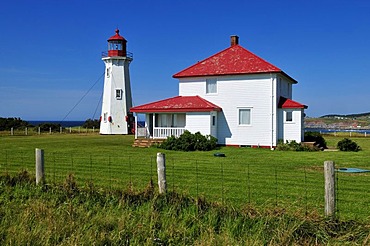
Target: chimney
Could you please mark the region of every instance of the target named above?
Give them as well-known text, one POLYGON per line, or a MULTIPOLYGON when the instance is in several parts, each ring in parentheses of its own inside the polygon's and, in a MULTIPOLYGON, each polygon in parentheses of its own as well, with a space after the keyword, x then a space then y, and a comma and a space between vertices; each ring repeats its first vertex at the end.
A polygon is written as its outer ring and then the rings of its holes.
POLYGON ((239 44, 239 37, 237 35, 233 35, 230 37, 231 45, 232 46, 234 46, 239 44))

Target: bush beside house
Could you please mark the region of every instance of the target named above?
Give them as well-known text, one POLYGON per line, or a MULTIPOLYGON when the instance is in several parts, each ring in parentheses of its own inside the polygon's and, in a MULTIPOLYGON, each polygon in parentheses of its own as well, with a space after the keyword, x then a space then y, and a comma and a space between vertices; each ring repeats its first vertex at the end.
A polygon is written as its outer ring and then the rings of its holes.
POLYGON ((215 149, 217 146, 217 139, 214 137, 209 135, 203 136, 200 132, 196 132, 195 134, 190 133, 189 131, 185 131, 181 136, 177 138, 173 136, 169 137, 161 144, 157 147, 168 150, 187 151, 209 151, 215 149))

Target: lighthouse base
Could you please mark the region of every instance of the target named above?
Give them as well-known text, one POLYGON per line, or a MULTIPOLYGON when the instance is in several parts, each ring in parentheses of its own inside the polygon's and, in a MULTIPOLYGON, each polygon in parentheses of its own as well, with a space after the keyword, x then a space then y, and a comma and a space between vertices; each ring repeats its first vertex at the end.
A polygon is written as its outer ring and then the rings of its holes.
POLYGON ((105 123, 101 123, 100 128, 100 134, 105 135, 126 135, 130 133, 128 128, 126 124, 121 124, 105 123))

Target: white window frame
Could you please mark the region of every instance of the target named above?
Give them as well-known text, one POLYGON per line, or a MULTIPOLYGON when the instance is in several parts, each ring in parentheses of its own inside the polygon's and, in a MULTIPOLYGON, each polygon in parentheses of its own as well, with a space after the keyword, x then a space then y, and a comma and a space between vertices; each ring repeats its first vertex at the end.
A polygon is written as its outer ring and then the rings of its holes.
POLYGON ((238 126, 251 126, 252 124, 252 107, 241 107, 237 109, 238 117, 237 115, 238 122, 238 126), (249 111, 249 123, 242 123, 241 120, 241 111, 244 111, 242 110, 249 111))
POLYGON ((106 77, 109 78, 110 78, 111 69, 109 66, 106 70, 106 77))
POLYGON ((294 122, 293 119, 293 111, 285 111, 285 122, 289 123, 293 123, 294 122), (287 116, 290 115, 290 117, 287 116))
POLYGON ((210 79, 206 79, 206 94, 217 94, 218 90, 218 86, 217 79, 215 78, 208 78, 210 79))
POLYGON ((117 100, 122 100, 122 96, 123 92, 122 89, 118 88, 116 89, 115 90, 115 96, 117 100))
POLYGON ((216 126, 216 116, 215 115, 211 115, 212 122, 212 126, 216 126))

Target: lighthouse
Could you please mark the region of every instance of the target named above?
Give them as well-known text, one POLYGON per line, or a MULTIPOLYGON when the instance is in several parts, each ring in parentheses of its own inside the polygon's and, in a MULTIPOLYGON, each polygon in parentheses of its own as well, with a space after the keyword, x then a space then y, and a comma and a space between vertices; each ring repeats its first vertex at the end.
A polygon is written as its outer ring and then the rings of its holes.
POLYGON ((126 48, 127 40, 119 34, 119 30, 117 28, 116 34, 108 39, 108 52, 103 52, 102 59, 105 64, 104 87, 102 103, 102 108, 100 120, 100 134, 127 134, 131 133, 131 129, 133 122, 133 118, 131 114, 129 114, 129 110, 132 106, 132 101, 130 81, 129 70, 129 66, 133 58, 132 53, 127 52, 126 48))

